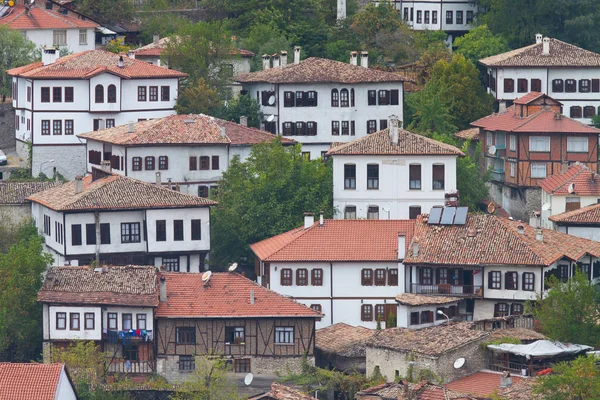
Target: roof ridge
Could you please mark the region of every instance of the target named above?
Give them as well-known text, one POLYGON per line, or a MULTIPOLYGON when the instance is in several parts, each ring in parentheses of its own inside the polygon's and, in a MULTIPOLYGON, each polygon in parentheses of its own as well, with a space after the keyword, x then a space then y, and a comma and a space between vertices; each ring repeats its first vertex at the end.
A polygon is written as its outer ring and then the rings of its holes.
MULTIPOLYGON (((299 235, 295 237, 287 243, 286 243, 275 251, 271 253, 267 256, 264 258, 269 258, 273 256, 281 251, 285 249, 301 237, 306 233, 314 228, 317 224, 317 222, 315 222, 311 227, 305 228, 302 226, 298 226, 300 227, 290 230, 292 231, 296 231, 291 233, 291 235, 297 234, 299 235)), ((288 232, 284 232, 280 235, 283 235, 290 232, 291 231, 286 231, 288 232)), ((264 240, 269 240, 273 238, 273 237, 271 237, 264 240)))
POLYGON ((553 221, 558 222, 568 218, 581 215, 593 210, 600 208, 600 203, 595 203, 588 205, 575 210, 566 211, 552 216, 548 218, 553 221))
MULTIPOLYGON (((543 258, 539 255, 537 251, 530 246, 529 242, 523 239, 523 235, 515 231, 510 224, 511 220, 495 216, 493 216, 495 222, 501 223, 507 231, 515 237, 522 243, 526 246, 528 250, 534 254, 538 261, 540 265, 545 265, 546 263, 543 258)), ((526 225, 522 221, 521 224, 526 225)))
MULTIPOLYGON (((584 165, 579 163, 577 163, 572 166, 574 168, 580 168, 574 174, 569 177, 563 182, 553 189, 552 192, 553 193, 564 187, 568 182, 577 177, 586 170, 588 170, 593 173, 593 171, 588 168, 584 165)), ((561 175, 567 174, 566 173, 568 172, 568 168, 563 174, 557 176, 558 179, 561 175)))

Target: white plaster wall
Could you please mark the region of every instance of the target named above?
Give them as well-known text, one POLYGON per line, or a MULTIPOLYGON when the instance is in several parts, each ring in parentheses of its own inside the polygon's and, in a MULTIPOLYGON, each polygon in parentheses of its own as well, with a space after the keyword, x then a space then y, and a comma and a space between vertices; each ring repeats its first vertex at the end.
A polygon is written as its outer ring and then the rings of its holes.
POLYGON ((573 226, 558 226, 557 229, 558 231, 582 238, 588 239, 596 241, 600 241, 600 228, 596 227, 583 227, 577 226, 571 225, 573 226))
MULTIPOLYGON (((188 255, 181 255, 177 256, 179 260, 180 268, 180 272, 191 272, 195 273, 202 272, 206 270, 205 259, 201 257, 201 254, 190 254, 188 255), (188 263, 188 256, 189 258, 189 266, 188 263)), ((163 258, 162 256, 155 256, 154 259, 154 265, 158 268, 164 265, 163 258)))
MULTIPOLYGON (((173 109, 175 105, 178 94, 178 78, 162 78, 160 79, 140 79, 122 80, 122 110, 126 111, 139 110, 156 110, 173 109), (149 101, 149 86, 158 86, 158 101, 149 101), (169 101, 161 101, 161 86, 170 86, 170 97, 169 101), (138 101, 138 86, 146 86, 147 94, 146 101, 138 101)), ((152 116, 149 118, 157 118, 157 116, 152 116)))
POLYGON ((63 366, 60 376, 55 398, 57 400, 76 400, 77 398, 73 387, 70 382, 63 366))
POLYGON ((210 220, 209 207, 201 208, 189 208, 171 209, 147 210, 146 215, 148 238, 148 252, 193 251, 206 251, 210 250, 210 220), (156 220, 166 220, 166 242, 156 242, 156 220), (191 240, 191 219, 201 219, 201 240, 191 240), (183 220, 184 228, 184 241, 174 241, 174 220, 183 220))
MULTIPOLYGON (((316 321, 315 325, 316 329, 324 328, 332 324, 332 301, 329 299, 297 299, 298 302, 307 306, 308 307, 317 304, 321 306, 322 311, 321 311, 324 316, 320 321, 316 321)), ((333 303, 335 304, 338 300, 334 300, 333 303)))
MULTIPOLYGON (((55 228, 55 220, 62 224, 64 223, 62 213, 47 208, 36 203, 32 203, 32 216, 40 234, 44 237, 45 245, 50 248, 55 250, 60 254, 64 254, 64 245, 57 242, 55 228), (44 215, 50 216, 50 235, 45 235, 43 231, 44 227, 44 215)), ((69 238, 65 234, 65 243, 69 238)))
POLYGON ((399 327, 411 329, 419 329, 436 325, 439 325, 447 322, 447 319, 444 317, 438 320, 437 317, 437 308, 446 308, 452 306, 456 306, 459 304, 455 302, 456 303, 452 303, 441 305, 434 305, 412 306, 405 305, 399 304, 398 309, 397 326, 399 327), (411 321, 410 316, 412 312, 417 312, 421 313, 423 311, 429 311, 433 312, 434 316, 433 315, 434 320, 432 323, 428 323, 416 325, 411 325, 410 322, 411 321))
POLYGON ((552 90, 548 88, 548 68, 499 68, 496 70, 497 88, 497 93, 495 93, 497 100, 513 100, 522 97, 531 91, 531 79, 540 79, 541 83, 542 91, 548 94, 547 90, 552 90), (528 79, 528 91, 525 93, 519 93, 517 85, 518 79, 528 79), (511 93, 504 93, 504 79, 514 79, 514 91, 511 93))
POLYGON ((484 279, 484 298, 516 300, 533 300, 541 291, 543 280, 541 273, 540 267, 516 266, 496 266, 485 266, 483 281, 484 279), (505 289, 505 272, 518 272, 518 290, 509 290, 505 289), (501 289, 490 289, 488 286, 488 273, 491 271, 501 271, 501 289), (526 272, 530 272, 535 274, 534 291, 522 291, 523 275, 526 272))
POLYGON ((50 305, 48 308, 50 327, 50 340, 101 340, 102 336, 101 315, 101 307, 97 306, 54 306, 50 305), (56 329, 56 314, 60 312, 66 312, 66 329, 62 330, 56 329), (80 313, 80 330, 70 330, 70 313, 80 313), (91 313, 94 312, 94 319, 95 321, 93 330, 85 330, 85 313, 91 313))
MULTIPOLYGON (((277 262, 270 264, 270 283, 269 288, 279 293, 301 299, 321 299, 325 298, 329 299, 332 295, 331 286, 332 281, 330 264, 325 262, 317 262, 281 263, 277 262), (296 286, 296 269, 305 268, 308 270, 308 286, 296 286), (323 286, 312 286, 310 278, 311 276, 311 270, 319 268, 323 270, 323 286), (293 286, 281 286, 281 269, 288 268, 292 269, 293 282, 293 286)), ((337 267, 337 264, 334 264, 334 274, 337 267)), ((335 282, 335 277, 333 281, 335 282)))
POLYGON ((104 73, 90 78, 89 81, 89 97, 88 101, 89 105, 89 111, 96 112, 102 111, 103 112, 116 112, 121 111, 121 100, 122 96, 121 89, 121 78, 112 74, 104 73), (115 85, 116 89, 116 103, 108 103, 108 89, 109 85, 115 85), (96 87, 102 84, 104 96, 104 102, 100 103, 95 102, 96 87))
MULTIPOLYGON (((89 82, 86 80, 77 79, 61 80, 57 79, 41 80, 36 79, 31 82, 33 88, 32 92, 33 108, 36 112, 41 111, 58 111, 68 113, 75 111, 85 111, 89 110, 89 82), (63 88, 62 102, 52 102, 52 94, 54 86, 63 88), (73 87, 73 102, 64 102, 64 87, 73 87), (41 89, 44 87, 50 87, 50 102, 41 102, 41 89)), ((26 93, 23 93, 23 99, 26 99, 26 93)), ((23 89, 25 86, 25 82, 23 79, 23 89)))
POLYGON ((117 330, 123 330, 122 321, 122 314, 132 314, 132 326, 134 330, 138 329, 137 324, 136 314, 146 314, 146 330, 154 331, 153 324, 154 320, 153 312, 153 308, 149 307, 135 307, 113 306, 109 306, 107 307, 103 307, 102 312, 102 329, 108 329, 108 313, 117 313, 117 330))
MULTIPOLYGON (((66 47, 70 53, 77 53, 86 50, 95 50, 95 30, 91 28, 86 29, 87 33, 87 40, 85 44, 80 43, 79 34, 80 28, 74 29, 67 29, 66 45, 61 47, 66 47)), ((39 47, 50 47, 54 45, 53 40, 53 29, 34 29, 23 31, 25 36, 39 47)))

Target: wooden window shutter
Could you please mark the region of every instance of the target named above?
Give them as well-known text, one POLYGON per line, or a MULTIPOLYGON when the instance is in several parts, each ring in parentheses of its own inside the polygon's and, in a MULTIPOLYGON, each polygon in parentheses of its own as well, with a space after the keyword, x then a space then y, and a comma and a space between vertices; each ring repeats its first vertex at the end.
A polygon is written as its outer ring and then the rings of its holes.
POLYGON ((492 271, 488 272, 488 289, 491 289, 492 287, 492 271))
POLYGON ((505 272, 505 289, 513 288, 512 287, 512 273, 510 272, 505 272))
POLYGON ((194 156, 193 156, 189 158, 189 170, 197 170, 197 158, 194 156))
POLYGON ((497 317, 499 313, 499 304, 497 303, 495 304, 494 305, 494 317, 497 317))
POLYGON ((393 89, 395 90, 391 90, 391 105, 399 105, 399 90, 397 89, 393 89))

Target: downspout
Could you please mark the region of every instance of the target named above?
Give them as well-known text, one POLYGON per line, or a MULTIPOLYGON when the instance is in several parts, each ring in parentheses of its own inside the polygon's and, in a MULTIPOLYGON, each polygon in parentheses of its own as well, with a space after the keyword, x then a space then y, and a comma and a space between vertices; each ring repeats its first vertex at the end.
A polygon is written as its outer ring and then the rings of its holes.
POLYGON ((95 211, 94 213, 95 221, 96 241, 95 248, 95 255, 96 267, 99 267, 100 263, 100 249, 101 235, 100 226, 99 211, 95 211))
POLYGON ((276 99, 277 103, 277 123, 276 134, 279 135, 280 133, 280 122, 281 124, 280 111, 279 92, 279 84, 277 84, 275 85, 276 91, 276 95, 277 95, 276 99))
POLYGON ((541 284, 540 293, 540 297, 543 298, 544 284, 544 268, 542 265, 541 270, 541 281, 540 286, 541 284))
POLYGON ((330 300, 331 308, 330 317, 330 321, 332 325, 334 324, 333 319, 333 308, 334 304, 333 299, 333 273, 332 262, 330 262, 330 300))
POLYGON ((62 231, 63 237, 63 247, 65 262, 66 260, 67 253, 66 248, 66 242, 67 244, 66 235, 66 216, 64 212, 63 214, 63 233, 62 231))

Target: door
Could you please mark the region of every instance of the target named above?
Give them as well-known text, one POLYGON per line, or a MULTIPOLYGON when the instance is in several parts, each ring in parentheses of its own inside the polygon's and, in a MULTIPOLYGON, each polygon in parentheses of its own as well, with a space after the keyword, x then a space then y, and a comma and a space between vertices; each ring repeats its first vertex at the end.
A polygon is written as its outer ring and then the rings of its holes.
POLYGON ((386 324, 386 329, 388 328, 392 328, 397 326, 397 305, 393 304, 385 304, 384 311, 385 318, 386 324))
POLYGON ((463 288, 463 293, 472 294, 473 292, 473 271, 469 270, 463 270, 462 273, 462 277, 463 285, 465 285, 463 288))

